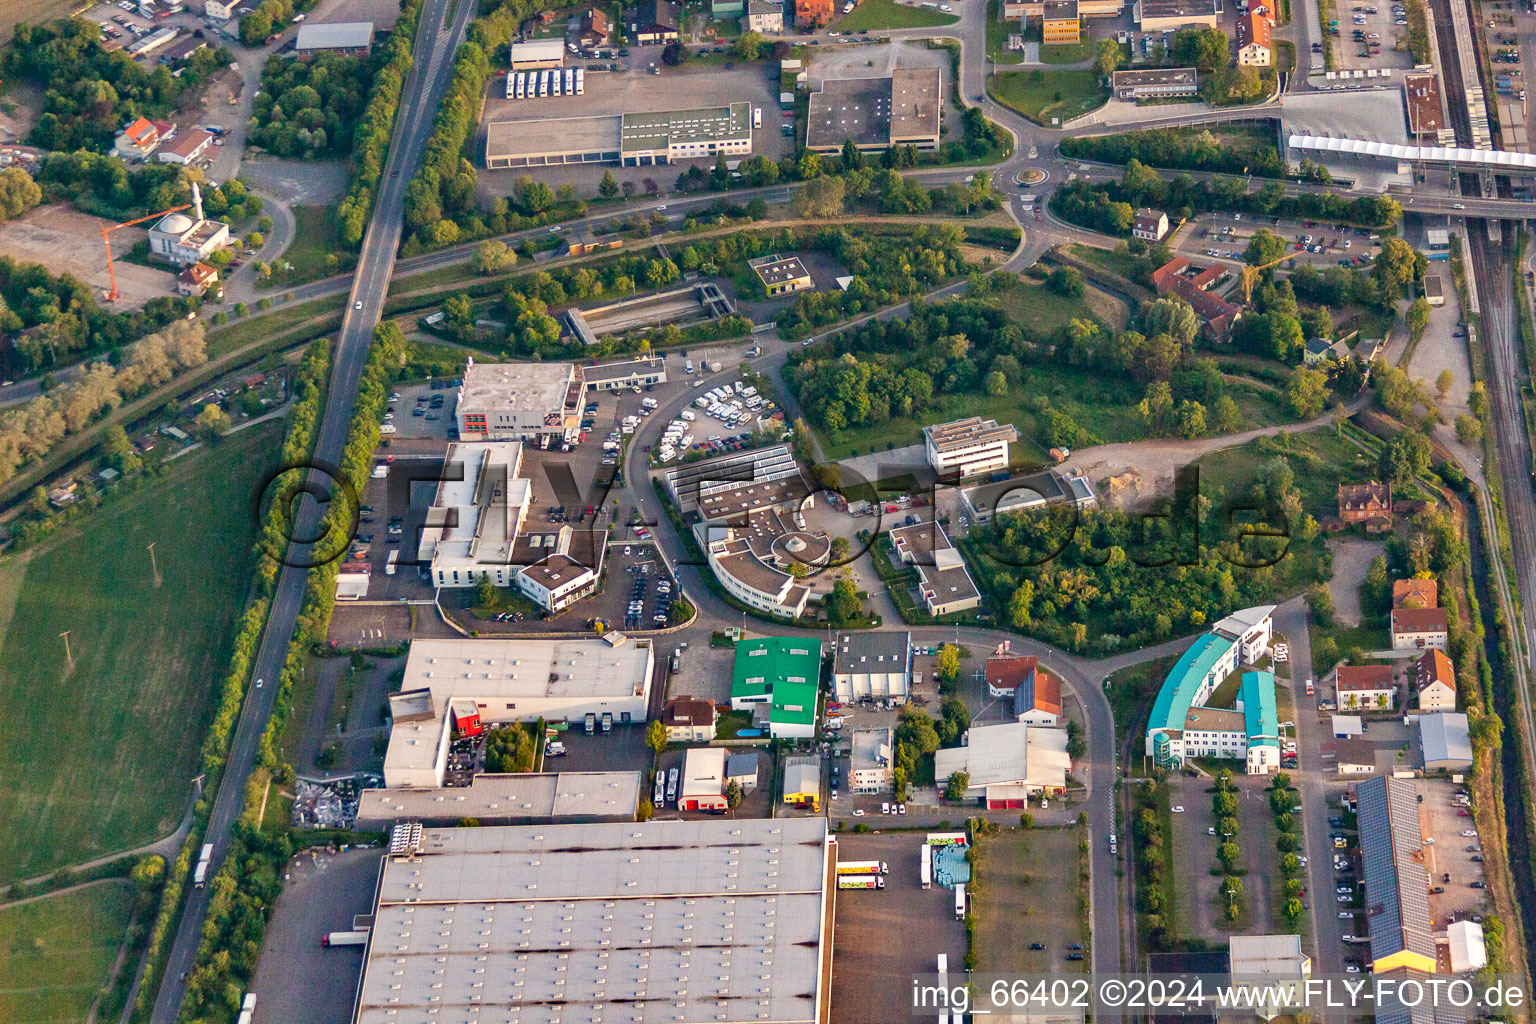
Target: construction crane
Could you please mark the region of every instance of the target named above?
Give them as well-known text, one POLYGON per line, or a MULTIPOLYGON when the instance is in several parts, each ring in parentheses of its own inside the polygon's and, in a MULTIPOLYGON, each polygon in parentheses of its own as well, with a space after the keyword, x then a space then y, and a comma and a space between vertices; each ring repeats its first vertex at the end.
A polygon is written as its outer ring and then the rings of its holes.
POLYGON ((106 253, 110 284, 110 292, 107 297, 109 301, 116 301, 119 297, 109 236, 110 232, 189 209, 194 204, 187 204, 171 208, 133 220, 108 227, 104 222, 100 222, 103 239, 106 253))
POLYGON ((1304 250, 1296 249, 1287 252, 1279 258, 1257 267, 1245 265, 1241 268, 1241 288, 1245 305, 1251 301, 1251 294, 1254 284, 1261 273, 1297 255, 1304 250))

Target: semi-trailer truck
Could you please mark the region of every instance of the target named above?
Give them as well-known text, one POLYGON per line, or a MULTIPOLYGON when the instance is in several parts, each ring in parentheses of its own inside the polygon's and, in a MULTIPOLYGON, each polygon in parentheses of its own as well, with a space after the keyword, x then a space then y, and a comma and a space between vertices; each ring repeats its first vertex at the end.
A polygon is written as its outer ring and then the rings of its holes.
POLYGON ((932 884, 932 847, 925 844, 921 848, 920 879, 922 889, 930 889, 932 884))
POLYGON ((883 889, 885 881, 883 877, 875 875, 838 875, 838 889, 854 890, 859 889, 865 890, 883 889))
POLYGON ((207 843, 202 847, 197 865, 194 872, 194 888, 203 888, 206 883, 208 872, 211 866, 211 859, 213 852, 213 844, 207 843))
POLYGON ((354 946, 366 945, 369 933, 367 930, 346 930, 326 933, 322 938, 322 946, 327 947, 354 946))
POLYGON ((838 876, 849 875, 881 875, 888 874, 888 864, 877 860, 869 861, 854 861, 838 862, 837 871, 838 876))

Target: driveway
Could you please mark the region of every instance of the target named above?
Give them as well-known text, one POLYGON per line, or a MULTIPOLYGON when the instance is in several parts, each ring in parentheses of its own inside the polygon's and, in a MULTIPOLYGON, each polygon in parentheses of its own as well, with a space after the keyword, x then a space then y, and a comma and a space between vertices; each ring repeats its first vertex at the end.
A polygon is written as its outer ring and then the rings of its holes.
POLYGON ((1328 585, 1334 602, 1336 619, 1344 625, 1359 626, 1362 620, 1361 589, 1371 562, 1378 556, 1385 553, 1385 541, 1354 538, 1347 538, 1329 544, 1333 554, 1333 576, 1328 585))

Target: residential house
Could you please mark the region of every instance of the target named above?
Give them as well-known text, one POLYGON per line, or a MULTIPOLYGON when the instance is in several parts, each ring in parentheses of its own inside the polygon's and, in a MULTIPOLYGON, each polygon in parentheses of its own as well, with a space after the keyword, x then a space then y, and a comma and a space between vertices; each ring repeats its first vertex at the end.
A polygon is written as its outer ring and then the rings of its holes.
POLYGON ((989 695, 1013 703, 1015 720, 1029 725, 1054 726, 1058 724, 1062 712, 1060 682, 1056 677, 1039 669, 1037 657, 1013 655, 988 658, 985 667, 985 676, 989 695))
POLYGON ((217 270, 201 262, 192 264, 181 271, 177 278, 177 294, 184 296, 202 296, 218 284, 219 278, 217 270))
POLYGON ((744 30, 757 32, 761 34, 777 34, 784 32, 784 10, 783 3, 772 0, 747 0, 743 25, 744 30))
POLYGON ((119 156, 145 158, 152 154, 169 132, 171 126, 158 123, 141 116, 127 125, 116 135, 114 144, 119 156))
POLYGON ((1339 484, 1338 489, 1338 518, 1346 525, 1363 524, 1367 532, 1376 533, 1390 530, 1392 523, 1390 483, 1371 482, 1366 484, 1339 484))
POLYGON ((205 130, 193 128, 182 133, 170 142, 160 146, 156 154, 158 161, 186 166, 192 164, 207 151, 213 142, 214 136, 205 130))
POLYGON ((682 23, 681 6, 672 0, 647 0, 638 7, 636 18, 631 27, 635 41, 643 45, 660 43, 678 40, 682 23))
POLYGON ((1206 336, 1214 341, 1225 341, 1229 339, 1232 328, 1241 315, 1241 307, 1227 301, 1218 294, 1216 289, 1228 276, 1228 268, 1218 263, 1203 267, 1195 264, 1185 257, 1177 257, 1153 272, 1152 281, 1159 295, 1176 295, 1189 303, 1204 323, 1206 336))
POLYGON ((608 15, 603 11, 595 7, 588 10, 583 14, 578 32, 578 41, 580 46, 586 49, 607 46, 611 40, 612 28, 608 15))
POLYGON ((711 701, 685 696, 674 697, 666 703, 662 709, 661 720, 666 730, 666 738, 669 743, 707 743, 715 737, 716 727, 716 707, 711 701))
POLYGON ((794 0, 794 24, 797 29, 813 29, 821 27, 831 20, 835 11, 834 0, 794 0))
POLYGON ((1350 354, 1348 347, 1341 342, 1321 337, 1314 336, 1308 339, 1303 352, 1303 364, 1307 366, 1314 366, 1325 361, 1343 359, 1350 354))
POLYGON ((1429 577, 1394 580, 1392 591, 1392 608, 1432 608, 1438 606, 1438 583, 1429 577))
POLYGON ((1159 242, 1168 233, 1169 227, 1168 218, 1163 211, 1144 208, 1136 211, 1132 226, 1133 237, 1153 242, 1159 242))
POLYGON ((1415 661, 1414 682, 1421 712, 1454 712, 1456 707, 1456 682, 1453 663, 1443 651, 1432 648, 1415 661))
POLYGON ((1355 709, 1389 708, 1395 705, 1395 691, 1392 668, 1386 665, 1343 665, 1337 671, 1338 707, 1355 709))
POLYGON ((1448 621, 1444 608, 1413 609, 1409 608, 1394 608, 1391 612, 1391 633, 1393 650, 1407 650, 1429 648, 1444 649, 1448 642, 1448 621))
POLYGON ((1269 67, 1272 63, 1272 34, 1273 22, 1267 14, 1252 11, 1239 17, 1236 25, 1237 65, 1251 67, 1269 67))

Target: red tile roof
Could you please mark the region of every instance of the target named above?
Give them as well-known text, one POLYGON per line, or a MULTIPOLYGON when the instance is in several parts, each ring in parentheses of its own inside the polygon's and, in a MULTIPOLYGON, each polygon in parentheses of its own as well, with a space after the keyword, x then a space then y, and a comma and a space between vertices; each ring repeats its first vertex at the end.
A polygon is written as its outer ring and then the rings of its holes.
POLYGON ((1432 608, 1438 606, 1438 585, 1434 579, 1416 579, 1394 580, 1392 592, 1392 606, 1399 608, 1432 608))
POLYGON ((1272 23, 1266 15, 1250 13, 1238 18, 1236 29, 1236 37, 1239 48, 1253 43, 1267 49, 1271 47, 1271 33, 1272 23))
POLYGON ((1398 633, 1445 632, 1449 626, 1445 610, 1437 607, 1420 609, 1410 608, 1394 608, 1391 613, 1392 631, 1398 633))
POLYGON ((1416 661, 1415 672, 1416 689, 1421 691, 1437 682, 1442 683, 1453 690, 1457 689, 1453 663, 1443 651, 1432 649, 1416 661))
POLYGON ((1337 675, 1337 685, 1340 692, 1371 690, 1391 689, 1393 685, 1391 666, 1381 665, 1351 666, 1347 665, 1339 667, 1337 675))
POLYGON ((1038 659, 1034 656, 1001 656, 988 659, 985 665, 986 682, 990 687, 1007 690, 1014 690, 1032 674, 1037 671, 1038 659))

